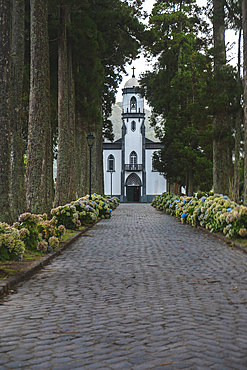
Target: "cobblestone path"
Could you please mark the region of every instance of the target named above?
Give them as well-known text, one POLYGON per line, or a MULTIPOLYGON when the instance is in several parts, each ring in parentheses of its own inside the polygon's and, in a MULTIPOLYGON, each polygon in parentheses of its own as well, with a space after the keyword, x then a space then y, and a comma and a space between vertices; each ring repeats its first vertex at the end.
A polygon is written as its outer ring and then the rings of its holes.
POLYGON ((221 241, 194 228, 182 224, 175 219, 157 211, 147 204, 121 204, 110 219, 101 221, 83 236, 71 247, 28 281, 18 287, 18 292, 5 299, 0 306, 0 369, 56 369, 61 370, 84 369, 123 369, 127 370, 164 369, 247 369, 247 255, 226 245, 221 241))

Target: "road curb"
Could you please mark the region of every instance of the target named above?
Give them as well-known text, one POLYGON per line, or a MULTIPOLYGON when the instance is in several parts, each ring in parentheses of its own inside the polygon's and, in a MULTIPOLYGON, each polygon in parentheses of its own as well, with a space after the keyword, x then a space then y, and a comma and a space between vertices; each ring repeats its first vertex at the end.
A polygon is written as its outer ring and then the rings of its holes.
POLYGON ((60 246, 55 250, 53 252, 46 255, 40 259, 32 263, 32 264, 13 276, 10 277, 4 280, 0 281, 0 297, 2 297, 8 293, 14 286, 23 281, 31 277, 44 266, 50 263, 54 258, 58 256, 66 249, 74 243, 80 236, 86 232, 96 224, 101 220, 99 220, 92 225, 86 226, 84 228, 64 242, 60 244, 60 246))

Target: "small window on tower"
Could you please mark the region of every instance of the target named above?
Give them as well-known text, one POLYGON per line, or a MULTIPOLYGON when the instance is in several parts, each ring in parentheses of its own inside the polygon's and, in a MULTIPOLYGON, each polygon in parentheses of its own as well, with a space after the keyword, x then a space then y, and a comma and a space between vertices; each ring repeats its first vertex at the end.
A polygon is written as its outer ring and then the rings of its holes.
POLYGON ((137 108, 137 102, 135 97, 133 96, 130 101, 130 110, 136 110, 137 108))
POLYGON ((137 122, 133 121, 131 123, 131 130, 134 132, 136 129, 136 123, 137 122))

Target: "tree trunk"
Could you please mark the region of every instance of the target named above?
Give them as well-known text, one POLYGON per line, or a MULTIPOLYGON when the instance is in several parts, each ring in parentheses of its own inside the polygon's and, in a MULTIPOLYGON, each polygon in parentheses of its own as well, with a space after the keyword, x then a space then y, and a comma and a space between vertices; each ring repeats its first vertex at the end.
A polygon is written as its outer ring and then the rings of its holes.
POLYGON ((31 55, 30 80, 29 126, 27 157, 26 188, 28 210, 33 213, 38 213, 49 212, 52 206, 52 197, 53 193, 52 184, 52 168, 51 137, 50 114, 50 84, 49 61, 49 45, 47 19, 47 0, 30 0, 31 10, 31 55))
POLYGON ((63 205, 76 198, 76 186, 75 163, 75 95, 72 68, 72 53, 70 47, 68 48, 66 27, 66 23, 68 19, 68 14, 65 7, 60 7, 58 34, 58 134, 58 149, 57 172, 57 176, 55 200, 55 206, 63 205))
POLYGON ((86 137, 88 133, 88 126, 78 110, 76 113, 76 198, 82 197, 86 195, 89 191, 89 155, 86 137))
POLYGON ((103 149, 102 128, 102 120, 101 122, 97 122, 94 118, 90 126, 90 132, 94 133, 95 138, 94 143, 92 150, 92 179, 91 177, 92 183, 92 193, 97 193, 101 195, 105 194, 104 193, 103 176, 103 149))
POLYGON ((75 166, 76 148, 75 143, 76 139, 75 134, 75 89, 73 73, 72 56, 72 50, 70 41, 68 41, 68 140, 69 144, 68 157, 68 170, 69 168, 68 177, 69 182, 68 191, 68 199, 75 200, 76 196, 76 170, 75 166))
POLYGON ((247 205, 247 7, 246 0, 242 0, 242 17, 243 39, 244 48, 243 55, 243 72, 244 102, 244 154, 244 184, 243 203, 246 207, 247 205))
POLYGON ((193 196, 193 172, 194 171, 190 170, 188 172, 188 196, 193 196))
POLYGON ((22 134, 22 124, 21 120, 22 110, 22 98, 23 80, 24 58, 24 0, 13 0, 12 27, 11 68, 10 104, 10 118, 11 140, 11 202, 14 219, 17 220, 19 215, 25 212, 27 206, 26 202, 25 185, 24 151, 24 146, 22 134))
MULTIPOLYGON (((228 118, 221 112, 214 117, 213 124, 213 185, 215 193, 221 193, 227 195, 229 194, 229 146, 227 133, 228 123, 228 118)), ((213 27, 214 49, 214 69, 216 74, 222 71, 226 63, 225 41, 224 4, 223 0, 213 0, 214 11, 213 12, 213 27)))
POLYGON ((96 156, 97 160, 96 164, 97 182, 97 188, 96 186, 97 193, 98 193, 102 195, 104 194, 104 184, 103 165, 103 147, 102 128, 102 124, 100 124, 97 126, 96 135, 96 141, 95 139, 96 145, 96 156))
POLYGON ((11 21, 11 4, 10 0, 0 0, 0 87, 0 130, 1 133, 0 138, 0 222, 13 223, 13 218, 10 203, 10 132, 8 108, 9 100, 9 96, 10 62, 10 43, 11 21))
MULTIPOLYGON (((234 201, 239 204, 239 182, 240 160, 240 152, 241 130, 241 108, 240 101, 241 97, 240 93, 239 93, 238 100, 238 109, 236 117, 235 132, 235 151, 234 172, 234 201)), ((240 91, 241 86, 240 69, 240 65, 241 43, 241 27, 239 31, 238 50, 238 81, 239 91, 240 91)))

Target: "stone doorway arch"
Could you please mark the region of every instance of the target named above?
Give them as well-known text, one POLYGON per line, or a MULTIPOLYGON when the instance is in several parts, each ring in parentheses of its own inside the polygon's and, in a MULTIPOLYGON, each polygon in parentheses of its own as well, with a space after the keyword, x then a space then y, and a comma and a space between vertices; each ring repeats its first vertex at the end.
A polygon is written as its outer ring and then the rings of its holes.
POLYGON ((141 178, 137 175, 138 174, 132 173, 127 177, 126 181, 126 185, 127 201, 132 202, 139 202, 140 200, 141 178))

